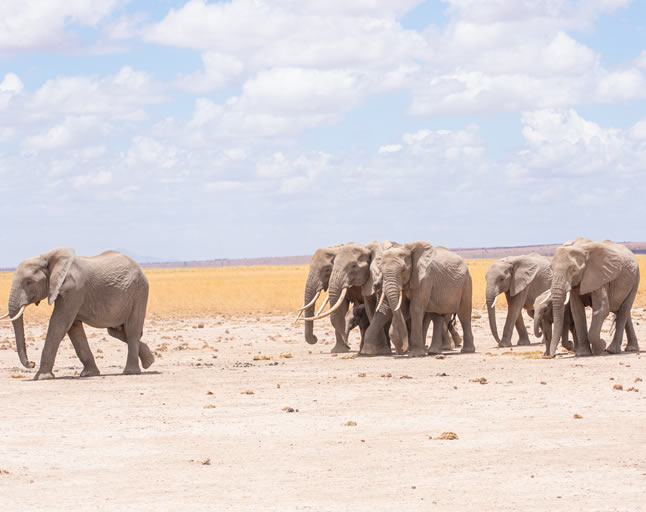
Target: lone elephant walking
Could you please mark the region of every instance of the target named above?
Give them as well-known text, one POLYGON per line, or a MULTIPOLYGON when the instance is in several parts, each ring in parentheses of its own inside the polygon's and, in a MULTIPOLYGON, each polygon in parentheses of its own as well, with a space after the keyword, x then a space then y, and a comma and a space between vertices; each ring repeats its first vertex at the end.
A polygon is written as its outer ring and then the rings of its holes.
POLYGON ((154 357, 146 344, 141 342, 149 288, 147 279, 138 264, 127 256, 115 251, 107 251, 92 257, 77 257, 73 249, 59 247, 40 256, 23 260, 15 272, 8 303, 8 309, 14 329, 18 354, 21 362, 25 367, 33 368, 34 364, 27 359, 22 313, 27 305, 37 304, 46 298, 55 306, 49 323, 39 369, 33 379, 54 378, 53 368, 58 348, 65 334, 69 336, 77 355, 84 366, 81 377, 100 375, 83 328, 84 323, 97 328, 107 328, 108 334, 128 344, 128 351, 124 374, 140 374, 139 357, 144 368, 148 368, 154 361, 154 357))

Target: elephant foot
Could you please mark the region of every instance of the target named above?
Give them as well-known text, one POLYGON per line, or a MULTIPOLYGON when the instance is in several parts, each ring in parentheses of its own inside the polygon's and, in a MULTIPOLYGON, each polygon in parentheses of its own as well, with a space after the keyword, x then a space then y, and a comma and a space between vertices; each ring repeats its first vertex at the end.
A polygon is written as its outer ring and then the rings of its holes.
POLYGON ((155 360, 155 358, 146 344, 140 342, 139 349, 139 357, 141 361, 143 368, 146 369, 152 365, 155 360))
POLYGON ((621 350, 620 346, 614 344, 610 344, 605 350, 607 352, 611 354, 617 354, 621 352, 621 350))
POLYGON ((601 355, 606 349, 606 344, 605 342, 602 338, 598 343, 594 342, 591 343, 592 354, 596 356, 597 355, 601 355))
POLYGON ((338 343, 332 348, 331 353, 346 353, 350 351, 351 350, 349 346, 344 343, 338 343))
POLYGON ((517 343, 518 346, 526 346, 531 344, 529 337, 522 337, 524 338, 520 338, 517 343))
POLYGON ((625 349, 625 352, 639 352, 640 350, 639 345, 636 343, 628 343, 628 344, 625 349))
POLYGON ((575 355, 578 357, 588 357, 593 355, 592 350, 588 347, 586 348, 577 348, 575 355))
POLYGON ((462 353, 474 353, 475 351, 475 346, 473 345, 466 345, 462 347, 461 352, 462 353))
POLYGON ((95 366, 93 367, 84 368, 80 374, 80 377, 93 377, 101 375, 99 369, 95 366))
POLYGON ((49 371, 38 371, 34 377, 33 380, 50 380, 55 378, 53 372, 49 371))
POLYGON ((311 336, 306 336, 305 339, 308 344, 317 344, 318 340, 317 336, 313 335, 311 336))
POLYGON ((388 347, 381 347, 369 346, 364 344, 364 346, 360 350, 358 356, 383 356, 392 355, 392 350, 388 347))
POLYGON ((417 347, 413 348, 410 348, 410 349, 408 353, 408 357, 423 357, 427 355, 425 347, 417 347))
POLYGON ((137 375, 141 374, 141 370, 139 366, 133 367, 128 367, 126 366, 123 371, 124 376, 125 375, 137 375))
POLYGON ((512 347, 512 345, 511 340, 506 340, 502 339, 498 344, 499 348, 505 348, 512 347))

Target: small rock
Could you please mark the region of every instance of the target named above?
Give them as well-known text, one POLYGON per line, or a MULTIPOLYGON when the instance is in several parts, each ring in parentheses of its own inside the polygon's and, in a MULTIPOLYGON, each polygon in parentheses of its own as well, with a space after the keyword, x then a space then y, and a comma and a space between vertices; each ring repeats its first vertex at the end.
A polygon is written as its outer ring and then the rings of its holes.
POLYGON ((246 390, 242 392, 239 394, 253 395, 255 394, 254 391, 250 390, 246 390))
POLYGON ((349 421, 345 423, 344 426, 357 426, 357 423, 354 421, 349 421))
POLYGON ((582 416, 580 414, 576 413, 573 416, 574 419, 582 419, 582 416))
POLYGON ((203 406, 204 409, 212 409, 216 408, 216 406, 212 404, 208 404, 203 406))
POLYGON ((288 352, 284 352, 280 354, 280 358, 293 358, 292 354, 288 352))
POLYGON ((14 379, 18 379, 26 377, 24 375, 18 372, 13 372, 9 377, 14 379))
POLYGON ((470 379, 470 382, 478 383, 482 385, 484 385, 488 383, 487 379, 484 377, 480 377, 482 378, 478 378, 470 379))
POLYGON ((360 372, 359 374, 358 372, 358 377, 366 377, 366 373, 362 372, 360 372))
POLYGON ((444 432, 436 439, 443 440, 455 440, 459 439, 458 435, 456 433, 452 432, 444 432))
POLYGON ((200 461, 200 464, 205 465, 211 465, 211 459, 209 458, 207 458, 200 461))
POLYGON ((614 390, 623 390, 623 386, 620 384, 615 384, 613 387, 614 390))

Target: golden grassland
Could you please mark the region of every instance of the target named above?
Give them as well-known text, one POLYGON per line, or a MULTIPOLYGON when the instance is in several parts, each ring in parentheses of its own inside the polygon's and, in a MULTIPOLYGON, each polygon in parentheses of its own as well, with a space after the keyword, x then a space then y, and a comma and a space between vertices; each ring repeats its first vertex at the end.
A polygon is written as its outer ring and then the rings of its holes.
MULTIPOLYGON (((290 266, 273 266, 155 269, 149 269, 145 271, 150 283, 150 293, 148 305, 148 316, 159 317, 170 315, 248 314, 265 313, 291 313, 303 304, 303 291, 309 265, 290 266)), ((485 292, 485 274, 488 267, 494 260, 467 260, 473 281, 473 309, 479 309, 483 307, 485 292)), ((635 307, 646 307, 646 255, 637 255, 642 277, 635 307)), ((0 273, 0 302, 5 305, 11 283, 12 273, 0 273)), ((25 314, 36 318, 50 315, 52 310, 44 300, 39 307, 29 307, 25 314)), ((500 296, 497 305, 505 307, 504 296, 500 296)), ((4 312, 5 308, 0 306, 0 311, 4 312)))

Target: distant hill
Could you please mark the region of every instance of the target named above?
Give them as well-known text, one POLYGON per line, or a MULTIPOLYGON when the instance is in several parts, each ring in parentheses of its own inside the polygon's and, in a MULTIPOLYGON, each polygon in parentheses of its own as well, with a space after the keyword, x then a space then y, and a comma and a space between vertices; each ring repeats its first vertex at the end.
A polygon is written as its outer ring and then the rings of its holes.
MULTIPOLYGON (((143 268, 183 268, 246 266, 271 265, 288 265, 309 264, 312 255, 303 255, 301 256, 267 257, 235 259, 221 259, 179 262, 140 262, 143 268)), ((456 248, 450 249, 466 259, 497 259, 502 257, 536 252, 545 256, 552 256, 556 249, 562 244, 549 244, 545 245, 539 245, 504 247, 476 248, 456 248)), ((646 254, 646 242, 621 242, 636 254, 646 254)))

